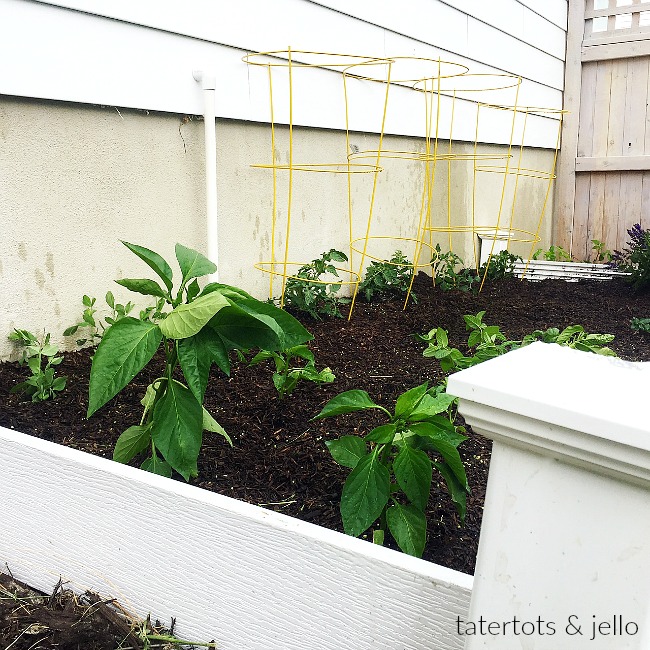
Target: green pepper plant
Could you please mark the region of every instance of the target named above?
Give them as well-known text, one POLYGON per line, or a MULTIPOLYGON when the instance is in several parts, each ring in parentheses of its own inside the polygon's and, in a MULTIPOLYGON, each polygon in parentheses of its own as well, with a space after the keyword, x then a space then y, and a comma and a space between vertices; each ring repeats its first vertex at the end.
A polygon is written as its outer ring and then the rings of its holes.
POLYGON ((456 399, 437 387, 431 388, 425 383, 404 393, 397 398, 394 413, 375 403, 364 390, 351 390, 340 394, 329 401, 314 420, 364 410, 377 409, 386 415, 388 422, 374 428, 363 438, 356 435, 348 435, 326 443, 336 463, 351 469, 342 491, 340 508, 345 533, 359 537, 378 521, 378 526, 373 532, 373 542, 383 544, 387 530, 404 552, 421 558, 425 545, 427 524, 425 511, 430 497, 433 467, 443 476, 461 519, 465 518, 466 498, 469 489, 464 466, 456 447, 467 438, 457 431, 447 415, 456 399), (431 460, 429 453, 435 454, 440 460, 431 460))
POLYGON ((230 371, 229 351, 256 348, 278 351, 302 344, 313 337, 295 318, 274 306, 257 300, 239 288, 212 282, 201 289, 197 279, 216 272, 216 266, 199 252, 176 243, 175 251, 181 274, 178 288, 174 289, 172 269, 163 257, 151 250, 123 241, 126 247, 150 267, 163 283, 150 279, 121 279, 116 282, 129 290, 163 300, 168 310, 158 322, 125 316, 106 329, 92 361, 87 417, 91 416, 122 390, 149 362, 160 348, 165 355, 165 367, 162 375, 150 384, 142 401, 144 410, 140 423, 132 426, 122 433, 115 446, 114 459, 126 463, 145 450, 150 451, 141 468, 169 477, 173 469, 187 479, 198 474, 197 463, 204 430, 220 433, 228 440, 227 434, 202 406, 211 367, 213 363, 228 375, 230 371), (185 383, 177 380, 179 368, 185 383))
POLYGON ((305 344, 275 352, 266 350, 262 350, 250 360, 249 365, 253 366, 268 360, 273 360, 275 365, 275 371, 273 375, 273 382, 280 399, 292 393, 299 381, 304 380, 318 384, 325 383, 332 383, 336 377, 328 366, 319 372, 315 366, 315 360, 313 352, 305 344), (306 361, 305 365, 296 365, 299 359, 306 361))
POLYGON ((62 362, 63 357, 58 356, 58 347, 50 343, 50 333, 44 334, 42 341, 29 331, 22 329, 15 329, 8 337, 23 347, 21 359, 18 361, 21 366, 26 363, 32 374, 27 380, 16 385, 9 391, 13 393, 20 392, 30 396, 33 402, 38 402, 53 398, 66 387, 67 377, 55 377, 55 367, 62 362))

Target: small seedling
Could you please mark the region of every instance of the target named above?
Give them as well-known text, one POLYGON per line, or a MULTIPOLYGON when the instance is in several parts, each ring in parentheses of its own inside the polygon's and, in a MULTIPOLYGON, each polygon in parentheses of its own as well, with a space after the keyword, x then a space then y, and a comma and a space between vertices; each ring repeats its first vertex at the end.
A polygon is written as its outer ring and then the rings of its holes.
POLYGON ((536 250, 532 259, 537 261, 541 256, 544 260, 551 261, 571 262, 571 256, 563 247, 559 246, 551 245, 548 250, 540 249, 536 250))
POLYGON ((630 323, 631 327, 634 331, 646 333, 650 333, 650 318, 633 318, 630 323))
POLYGON ((464 369, 536 341, 559 344, 564 346, 605 356, 616 356, 616 353, 607 346, 615 337, 610 334, 588 334, 581 325, 568 326, 561 331, 554 327, 543 331, 538 329, 527 335, 520 341, 507 339, 498 326, 486 325, 483 321, 485 310, 473 315, 464 315, 466 329, 470 332, 466 346, 474 353, 467 357, 458 349, 449 346, 448 333, 442 328, 434 328, 424 335, 414 335, 418 340, 429 343, 422 356, 435 358, 439 361, 444 372, 450 372, 464 369))
POLYGON ((519 262, 523 262, 522 258, 511 253, 507 250, 503 250, 496 255, 491 256, 490 260, 479 268, 478 275, 481 278, 485 277, 488 282, 501 280, 514 277, 515 265, 519 262))
POLYGON ((329 282, 323 277, 328 275, 339 278, 338 270, 331 262, 345 262, 349 259, 345 254, 334 249, 330 249, 318 258, 300 268, 295 277, 291 277, 287 280, 284 293, 284 306, 310 314, 314 319, 320 319, 321 315, 333 316, 343 318, 339 307, 350 302, 349 298, 337 296, 337 293, 342 286, 340 282, 329 282))
POLYGON ((451 251, 443 253, 439 244, 436 244, 434 255, 431 262, 434 285, 445 291, 454 290, 459 290, 465 292, 476 292, 480 283, 480 279, 477 274, 475 269, 464 268, 462 259, 456 254, 451 251))
MULTIPOLYGON (((372 261, 366 270, 365 278, 359 285, 358 289, 369 303, 375 297, 382 297, 407 293, 413 272, 413 265, 403 253, 398 249, 388 261, 380 262, 372 261)), ((416 294, 410 293, 412 299, 417 302, 416 294)))
POLYGON ((597 239, 591 239, 592 246, 592 250, 595 254, 595 261, 608 263, 612 260, 613 254, 610 249, 605 248, 605 243, 597 239))
POLYGON ((11 389, 12 393, 21 392, 30 396, 33 402, 38 402, 53 398, 66 387, 67 377, 55 377, 55 367, 62 362, 63 357, 58 356, 58 347, 50 343, 50 333, 45 334, 41 342, 29 330, 15 329, 9 336, 9 339, 16 342, 23 347, 22 356, 19 362, 21 366, 26 363, 32 374, 27 380, 18 384, 11 389))
MULTIPOLYGON (((83 345, 89 341, 93 346, 100 341, 106 329, 131 313, 135 305, 130 301, 123 305, 116 302, 112 291, 107 291, 105 301, 110 310, 110 315, 105 317, 103 321, 96 315, 98 311, 95 307, 96 298, 83 295, 82 302, 85 308, 82 315, 82 320, 76 324, 68 328, 63 333, 64 337, 76 334, 79 329, 85 328, 88 333, 85 338, 76 339, 77 345, 83 345)), ((159 320, 162 316, 161 311, 165 303, 163 298, 159 298, 155 305, 148 306, 139 313, 140 320, 159 320)))
POLYGON ((266 360, 272 359, 275 364, 275 371, 273 375, 273 382, 280 399, 292 393, 298 383, 303 380, 309 381, 317 384, 326 383, 331 383, 336 379, 329 366, 318 372, 315 366, 315 361, 313 353, 306 345, 300 345, 289 349, 276 352, 262 350, 251 359, 248 365, 256 365, 266 360), (304 365, 296 365, 299 359, 306 361, 304 365))

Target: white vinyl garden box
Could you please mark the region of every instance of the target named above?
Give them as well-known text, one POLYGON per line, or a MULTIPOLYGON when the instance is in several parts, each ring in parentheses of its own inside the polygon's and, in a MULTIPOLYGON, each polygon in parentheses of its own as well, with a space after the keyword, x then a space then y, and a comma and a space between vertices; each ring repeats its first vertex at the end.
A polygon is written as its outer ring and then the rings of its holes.
POLYGON ((15 577, 43 590, 50 590, 60 577, 78 592, 89 589, 117 599, 132 612, 166 621, 177 617, 177 634, 196 641, 216 640, 219 650, 377 650, 450 650, 463 648, 463 640, 455 634, 456 616, 467 616, 473 580, 471 576, 217 494, 0 427, 0 562, 9 567, 15 577))

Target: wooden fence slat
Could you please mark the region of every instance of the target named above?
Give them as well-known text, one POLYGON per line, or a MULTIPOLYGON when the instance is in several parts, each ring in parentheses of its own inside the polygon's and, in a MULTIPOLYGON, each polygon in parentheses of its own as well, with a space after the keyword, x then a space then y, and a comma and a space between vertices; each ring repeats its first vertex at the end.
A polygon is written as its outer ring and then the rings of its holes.
POLYGON ((611 88, 612 76, 612 65, 608 62, 598 62, 597 69, 596 84, 594 90, 594 115, 592 141, 592 156, 607 156, 607 151, 608 130, 609 122, 609 97, 611 88))
MULTIPOLYGON (((620 201, 618 225, 618 247, 624 246, 627 239, 627 230, 631 228, 634 224, 641 222, 642 195, 643 187, 643 172, 626 172, 621 173, 620 196, 620 201)), ((608 244, 609 249, 613 247, 608 244)))
POLYGON ((641 208, 640 223, 643 228, 650 228, 650 172, 644 172, 642 182, 642 195, 641 208))
POLYGON ((609 95, 609 115, 607 133, 607 156, 622 156, 624 150, 623 141, 627 82, 628 60, 616 60, 611 63, 612 70, 611 83, 609 95))
POLYGON ((582 70, 582 84, 578 131, 578 156, 591 156, 593 151, 594 116, 595 104, 595 96, 594 89, 596 82, 598 63, 593 62, 584 64, 582 70))
POLYGON ((568 5, 568 25, 565 67, 564 108, 568 111, 563 120, 561 140, 561 147, 558 158, 555 193, 552 241, 570 251, 572 244, 573 217, 575 202, 575 159, 577 147, 581 86, 581 47, 585 26, 584 16, 585 0, 572 0, 568 5))
POLYGON ((637 59, 629 59, 628 64, 628 72, 625 103, 624 143, 623 154, 630 156, 638 156, 644 154, 645 148, 647 101, 649 62, 648 57, 637 59))
POLYGON ((590 184, 589 201, 589 219, 588 240, 594 239, 605 240, 604 227, 604 223, 605 217, 604 213, 605 209, 605 182, 606 174, 600 173, 594 173, 590 174, 591 180, 590 184))
POLYGON ((609 172, 605 175, 604 192, 603 217, 603 240, 608 248, 620 248, 619 239, 619 220, 621 177, 621 172, 609 172))
POLYGON ((575 205, 573 225, 573 237, 574 245, 572 251, 572 257, 580 261, 586 260, 588 253, 586 242, 591 239, 589 231, 590 225, 590 187, 592 174, 577 174, 575 184, 576 189, 575 198, 575 205))

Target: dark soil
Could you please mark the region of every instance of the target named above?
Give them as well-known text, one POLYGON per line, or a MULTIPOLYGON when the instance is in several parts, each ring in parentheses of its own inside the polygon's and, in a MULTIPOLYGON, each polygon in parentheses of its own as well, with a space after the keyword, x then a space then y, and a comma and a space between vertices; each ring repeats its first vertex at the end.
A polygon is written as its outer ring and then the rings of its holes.
POLYGON ((118 648, 125 650, 165 649, 188 650, 197 646, 186 644, 170 644, 149 635, 165 636, 173 634, 173 630, 167 630, 148 621, 141 621, 129 615, 115 601, 105 600, 90 592, 78 596, 59 581, 50 595, 37 591, 14 579, 11 575, 0 573, 0 650, 114 650, 118 648))
MULTIPOLYGON (((229 379, 215 369, 206 395, 205 406, 233 438, 234 448, 230 449, 220 436, 206 433, 199 462, 199 476, 192 484, 337 530, 342 530, 338 507, 341 488, 348 473, 333 462, 323 442, 350 433, 366 434, 380 416, 354 414, 314 422, 309 421, 333 395, 354 388, 365 389, 376 402, 391 408, 400 393, 427 380, 434 383, 443 378, 437 361, 421 356, 426 346, 411 336, 441 326, 449 331, 450 344, 463 350, 467 340, 463 315, 487 310, 484 322, 497 325, 511 339, 519 339, 534 330, 580 324, 589 332, 616 334, 612 347, 624 360, 650 361, 650 336, 630 329, 630 318, 650 316, 650 294, 634 294, 623 281, 537 282, 507 280, 487 285, 479 296, 433 288, 430 280, 419 276, 414 287, 419 300, 403 311, 401 300, 357 304, 352 320, 329 319, 325 321, 301 320, 316 337, 311 344, 319 367, 329 366, 337 376, 334 384, 322 386, 304 383, 280 402, 272 384, 270 366, 249 367, 237 362, 229 379)), ((141 399, 148 384, 159 375, 163 360, 156 358, 133 382, 89 420, 85 420, 91 350, 66 354, 58 374, 68 375, 68 388, 55 400, 34 404, 8 390, 26 377, 27 371, 16 364, 0 364, 0 425, 109 458, 119 433, 141 420, 141 399)), ((465 527, 461 524, 443 482, 434 481, 428 514, 428 540, 423 558, 467 573, 473 573, 490 455, 490 442, 470 431, 470 438, 460 446, 472 491, 468 503, 465 527)))

